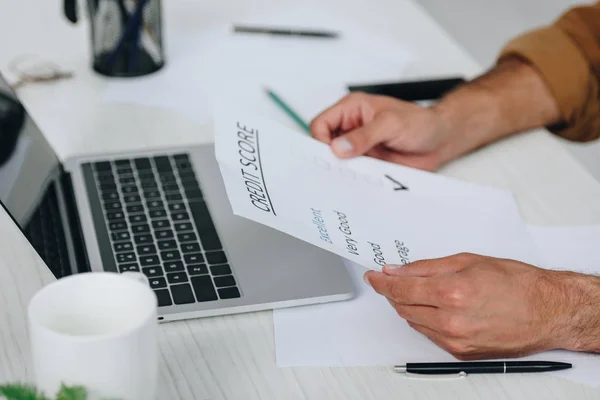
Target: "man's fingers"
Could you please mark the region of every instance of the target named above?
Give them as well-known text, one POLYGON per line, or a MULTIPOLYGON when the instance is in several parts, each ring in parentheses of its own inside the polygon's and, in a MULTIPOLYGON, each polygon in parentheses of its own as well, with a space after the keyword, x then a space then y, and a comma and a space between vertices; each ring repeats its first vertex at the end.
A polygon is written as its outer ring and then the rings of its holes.
POLYGON ((440 320, 443 314, 443 311, 435 307, 430 306, 412 305, 404 305, 388 299, 388 300, 399 316, 408 321, 414 323, 428 327, 435 330, 440 324, 440 320))
POLYGON ((331 142, 338 132, 344 132, 348 130, 357 128, 361 126, 363 122, 363 113, 362 106, 365 101, 365 94, 351 94, 346 96, 314 118, 310 125, 311 134, 314 138, 327 144, 331 144, 331 142))
POLYGON ((404 278, 394 277, 375 271, 369 271, 365 274, 365 278, 376 292, 398 303, 406 305, 422 305, 435 306, 438 304, 437 291, 429 284, 427 279, 419 278, 404 278))
POLYGON ((344 106, 339 102, 337 103, 314 118, 310 125, 311 134, 316 139, 327 144, 330 144, 333 137, 334 132, 340 129, 343 121, 344 111, 344 106))
POLYGON ((430 277, 458 272, 465 268, 468 265, 473 262, 474 258, 479 256, 468 254, 459 254, 451 256, 435 259, 414 261, 415 262, 401 266, 402 265, 384 265, 383 272, 389 276, 406 277, 430 277))
POLYGON ((357 129, 352 130, 334 139, 331 143, 332 150, 339 158, 348 158, 363 155, 373 148, 386 140, 393 132, 395 127, 392 121, 387 118, 379 117, 357 129))

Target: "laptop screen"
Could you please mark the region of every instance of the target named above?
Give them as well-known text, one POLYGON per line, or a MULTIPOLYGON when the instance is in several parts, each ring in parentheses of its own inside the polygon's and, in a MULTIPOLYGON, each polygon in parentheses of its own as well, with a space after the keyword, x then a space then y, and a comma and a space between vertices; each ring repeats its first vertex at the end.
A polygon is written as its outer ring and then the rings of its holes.
POLYGON ((59 160, 54 151, 30 117, 18 101, 10 87, 0 74, 0 201, 26 234, 38 252, 43 253, 31 236, 31 232, 38 232, 43 226, 33 226, 32 222, 37 213, 38 220, 36 225, 43 225, 44 218, 56 218, 56 216, 40 208, 44 203, 53 202, 47 198, 56 191, 56 183, 61 174, 61 166, 59 160))

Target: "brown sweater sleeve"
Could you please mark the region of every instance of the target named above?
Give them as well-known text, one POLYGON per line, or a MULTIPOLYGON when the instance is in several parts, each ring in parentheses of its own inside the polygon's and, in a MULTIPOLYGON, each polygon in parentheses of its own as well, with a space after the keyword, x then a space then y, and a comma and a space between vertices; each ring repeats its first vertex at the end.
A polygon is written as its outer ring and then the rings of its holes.
POLYGON ((515 56, 524 59, 535 67, 544 79, 558 104, 562 115, 562 123, 558 126, 548 127, 551 131, 569 140, 587 141, 600 138, 600 3, 593 5, 573 8, 561 17, 552 25, 523 35, 509 42, 500 55, 499 60, 515 56))

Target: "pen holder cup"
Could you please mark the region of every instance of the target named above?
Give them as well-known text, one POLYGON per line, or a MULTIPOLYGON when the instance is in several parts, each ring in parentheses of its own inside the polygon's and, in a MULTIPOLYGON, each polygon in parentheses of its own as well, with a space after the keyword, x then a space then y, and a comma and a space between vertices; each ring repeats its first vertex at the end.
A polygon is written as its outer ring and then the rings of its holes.
POLYGON ((89 13, 90 17, 93 63, 94 70, 103 75, 113 77, 133 77, 146 75, 161 69, 165 62, 163 49, 161 19, 161 0, 88 0, 89 13))

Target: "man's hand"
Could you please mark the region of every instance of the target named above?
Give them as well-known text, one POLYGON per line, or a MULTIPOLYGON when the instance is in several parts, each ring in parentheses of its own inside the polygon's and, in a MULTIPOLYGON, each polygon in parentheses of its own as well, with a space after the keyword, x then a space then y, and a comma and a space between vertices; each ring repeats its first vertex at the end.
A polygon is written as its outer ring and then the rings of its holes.
POLYGON ((371 95, 362 93, 355 93, 347 96, 314 119, 311 125, 311 132, 315 138, 330 145, 338 157, 347 158, 365 154, 376 158, 417 168, 433 171, 453 157, 452 147, 457 145, 458 139, 451 137, 450 131, 439 116, 431 108, 424 108, 413 103, 405 102, 388 97, 371 95))
POLYGON ((398 268, 386 266, 383 273, 370 271, 365 274, 365 278, 377 292, 385 296, 401 317, 407 320, 410 326, 427 336, 435 343, 461 360, 512 357, 517 357, 557 348, 581 351, 600 351, 600 287, 599 278, 567 272, 548 271, 524 263, 469 254, 461 254, 433 260, 420 261, 398 268))
POLYGON ((311 132, 315 138, 331 146, 337 156, 345 158, 367 155, 407 166, 433 171, 451 160, 504 137, 529 129, 559 122, 561 117, 558 107, 543 79, 534 68, 517 59, 508 59, 485 75, 453 91, 432 107, 424 108, 412 103, 400 101, 389 97, 369 95, 361 93, 350 94, 315 118, 311 124, 311 132))

